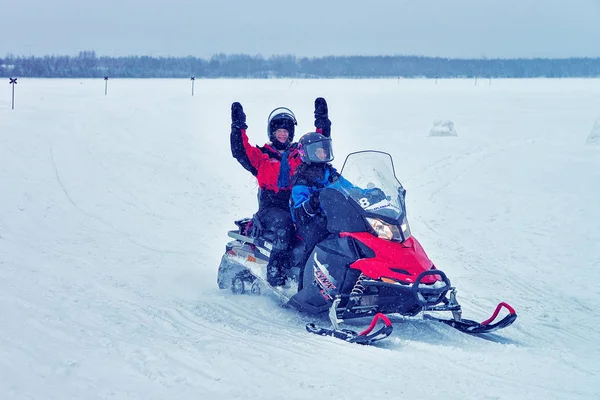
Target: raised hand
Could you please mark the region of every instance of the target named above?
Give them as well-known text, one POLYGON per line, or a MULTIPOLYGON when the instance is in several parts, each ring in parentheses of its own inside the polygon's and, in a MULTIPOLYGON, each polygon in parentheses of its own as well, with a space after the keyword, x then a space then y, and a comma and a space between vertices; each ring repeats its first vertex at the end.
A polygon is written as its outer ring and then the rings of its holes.
POLYGON ((324 131, 323 133, 325 136, 329 136, 329 130, 331 126, 331 122, 328 117, 328 108, 327 103, 325 99, 320 97, 315 100, 315 109, 314 113, 315 119, 315 127, 324 131))
POLYGON ((247 129, 248 127, 246 123, 246 116, 243 110, 242 105, 238 102, 234 102, 231 107, 231 118, 232 122, 231 126, 236 128, 243 129, 247 129))
POLYGON ((325 99, 321 97, 320 97, 315 100, 315 111, 314 113, 315 119, 324 117, 327 118, 328 116, 328 109, 327 104, 325 99))

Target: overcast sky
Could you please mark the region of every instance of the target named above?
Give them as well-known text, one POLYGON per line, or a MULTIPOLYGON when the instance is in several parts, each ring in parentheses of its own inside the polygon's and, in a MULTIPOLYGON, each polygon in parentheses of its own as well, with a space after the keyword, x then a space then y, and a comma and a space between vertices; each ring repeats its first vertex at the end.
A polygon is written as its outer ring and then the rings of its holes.
POLYGON ((182 56, 189 55, 206 58, 218 53, 244 53, 254 55, 293 54, 297 56, 350 55, 396 55, 405 54, 450 57, 486 57, 490 58, 600 56, 600 0, 305 0, 148 0, 141 2, 133 0, 105 0, 93 3, 85 0, 20 0, 16 2, 0 0, 2 15, 0 26, 0 57, 10 52, 16 55, 75 54, 83 50, 95 50, 98 55, 121 56, 127 55, 182 56))

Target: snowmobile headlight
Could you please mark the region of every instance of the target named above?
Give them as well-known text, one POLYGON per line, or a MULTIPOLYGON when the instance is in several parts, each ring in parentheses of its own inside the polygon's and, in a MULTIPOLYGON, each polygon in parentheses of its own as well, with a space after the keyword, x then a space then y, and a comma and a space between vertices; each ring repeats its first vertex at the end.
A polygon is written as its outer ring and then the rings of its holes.
POLYGON ((378 219, 370 218, 367 217, 366 219, 373 229, 379 238, 390 240, 397 240, 402 241, 402 236, 398 226, 388 224, 378 219))

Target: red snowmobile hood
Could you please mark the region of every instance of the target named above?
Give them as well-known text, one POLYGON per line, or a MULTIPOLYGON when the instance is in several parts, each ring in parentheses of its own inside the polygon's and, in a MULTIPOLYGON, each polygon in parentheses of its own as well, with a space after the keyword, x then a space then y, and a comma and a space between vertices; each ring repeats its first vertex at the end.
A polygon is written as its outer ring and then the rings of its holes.
MULTIPOLYGON (((344 232, 339 235, 342 237, 351 237, 359 241, 368 247, 375 253, 375 257, 360 259, 349 265, 350 267, 359 270, 372 279, 391 278, 401 282, 413 283, 419 274, 425 271, 432 269, 433 264, 418 241, 413 236, 401 243, 381 239, 367 232, 344 232)), ((422 283, 431 284, 441 279, 434 275, 423 277, 422 283)))

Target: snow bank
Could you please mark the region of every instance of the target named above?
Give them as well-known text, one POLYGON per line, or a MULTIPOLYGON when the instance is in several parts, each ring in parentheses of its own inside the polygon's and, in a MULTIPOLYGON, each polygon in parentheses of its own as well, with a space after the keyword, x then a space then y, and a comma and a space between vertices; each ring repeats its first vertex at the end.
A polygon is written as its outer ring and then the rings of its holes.
POLYGON ((457 132, 454 128, 454 122, 447 120, 435 120, 434 125, 430 131, 429 136, 435 136, 439 137, 441 136, 445 137, 450 136, 457 136, 457 132))
POLYGON ((596 120, 594 125, 587 139, 586 144, 591 145, 600 145, 600 118, 596 120))

